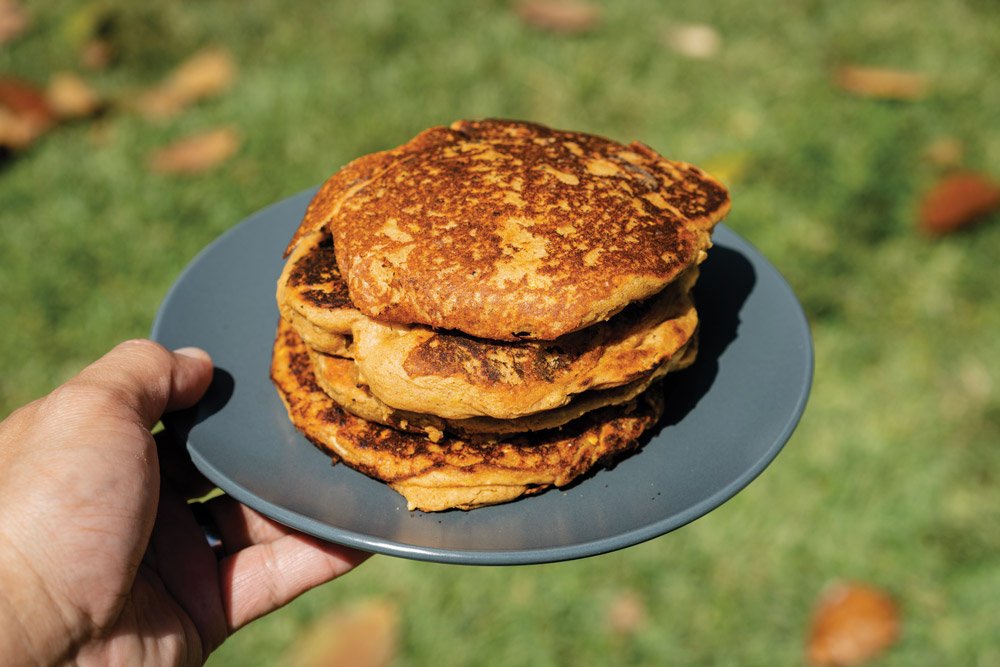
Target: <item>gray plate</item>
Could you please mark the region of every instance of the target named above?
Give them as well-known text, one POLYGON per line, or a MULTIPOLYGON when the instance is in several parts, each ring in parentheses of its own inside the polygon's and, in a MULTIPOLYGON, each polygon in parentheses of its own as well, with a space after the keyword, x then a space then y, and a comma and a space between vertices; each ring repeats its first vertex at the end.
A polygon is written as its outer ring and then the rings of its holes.
POLYGON ((430 561, 473 564, 520 564, 566 560, 612 551, 662 535, 712 511, 747 485, 773 460, 791 434, 804 409, 812 380, 813 354, 808 324, 794 294, 778 272, 750 244, 722 225, 695 291, 701 319, 701 351, 693 367, 667 378, 668 411, 663 426, 638 453, 563 490, 555 490, 507 504, 463 512, 426 513, 406 511, 405 501, 388 487, 342 465, 335 466, 293 428, 269 378, 271 348, 278 315, 274 299, 275 283, 283 264, 282 253, 314 191, 309 190, 256 213, 204 249, 184 271, 163 302, 153 328, 153 337, 168 347, 199 345, 212 355, 218 367, 211 389, 196 409, 172 416, 167 427, 185 433, 191 458, 202 473, 232 497, 282 523, 326 540, 385 554, 430 561))

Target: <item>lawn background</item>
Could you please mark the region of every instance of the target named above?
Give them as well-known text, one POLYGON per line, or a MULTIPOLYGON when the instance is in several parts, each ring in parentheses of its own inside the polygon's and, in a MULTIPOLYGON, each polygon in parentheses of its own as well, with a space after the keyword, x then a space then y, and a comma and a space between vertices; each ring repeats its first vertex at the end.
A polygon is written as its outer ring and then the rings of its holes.
POLYGON ((58 1, 31 4, 32 29, 0 50, 0 72, 43 83, 54 70, 78 70, 78 35, 90 12, 116 7, 122 63, 86 78, 105 92, 147 87, 198 48, 214 43, 229 49, 241 67, 234 89, 163 123, 122 112, 61 128, 0 167, 0 416, 44 393, 123 338, 147 335, 158 304, 182 268, 201 248, 251 212, 317 183, 357 155, 399 144, 426 127, 464 117, 514 117, 646 143, 667 155, 719 170, 731 184, 734 207, 727 224, 754 243, 786 276, 807 310, 817 347, 816 378, 811 403, 798 431, 771 469, 733 501, 677 533, 610 555, 561 564, 511 568, 442 566, 381 557, 233 637, 209 662, 214 665, 274 665, 309 622, 331 608, 373 599, 390 601, 402 614, 396 665, 800 664, 812 606, 826 584, 847 578, 881 586, 897 598, 903 614, 903 637, 878 664, 1000 664, 997 618, 1000 587, 1000 253, 1000 219, 939 240, 914 233, 919 197, 943 172, 927 153, 941 139, 964 146, 963 165, 1000 177, 1000 14, 987 0, 887 2, 672 3, 635 0, 603 3, 602 23, 586 35, 558 35, 525 26, 507 2, 245 2, 77 3, 58 1), (231 124, 245 137, 239 154, 215 171, 187 177, 152 173, 146 166, 150 151, 187 134, 231 124), (845 62, 921 71, 931 83, 929 95, 911 103, 856 98, 833 86, 833 70, 845 62), (664 32, 682 22, 709 23, 722 37, 720 52, 708 60, 685 59, 665 45, 664 32), (606 614, 624 594, 640 601, 646 621, 624 638, 612 631, 606 614))

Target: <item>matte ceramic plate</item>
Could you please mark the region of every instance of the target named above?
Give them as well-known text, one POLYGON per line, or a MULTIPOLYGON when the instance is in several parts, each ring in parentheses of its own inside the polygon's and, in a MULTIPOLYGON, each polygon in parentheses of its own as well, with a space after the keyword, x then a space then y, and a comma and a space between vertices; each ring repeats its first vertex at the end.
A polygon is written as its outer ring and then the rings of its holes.
POLYGON ((518 564, 556 561, 594 555, 633 545, 676 529, 716 508, 752 481, 774 458, 790 436, 805 407, 812 377, 813 355, 809 327, 793 292, 772 265, 744 240, 721 224, 695 292, 701 319, 701 347, 695 365, 666 379, 668 406, 663 426, 637 453, 574 484, 510 503, 463 512, 425 513, 407 511, 405 500, 386 486, 342 465, 335 465, 293 428, 269 378, 270 355, 278 316, 274 295, 284 250, 312 195, 311 189, 254 214, 207 247, 187 267, 164 300, 154 325, 153 337, 171 349, 192 344, 207 349, 218 365, 212 387, 197 408, 168 420, 168 427, 186 433, 188 451, 203 474, 234 498, 284 524, 326 540, 375 552, 429 561, 475 564, 518 564))

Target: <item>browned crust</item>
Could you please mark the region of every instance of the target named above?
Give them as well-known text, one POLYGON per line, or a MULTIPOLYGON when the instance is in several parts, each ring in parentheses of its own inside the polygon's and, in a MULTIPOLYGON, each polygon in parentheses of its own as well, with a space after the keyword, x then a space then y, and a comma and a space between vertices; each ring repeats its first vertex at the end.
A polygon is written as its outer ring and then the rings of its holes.
POLYGON ((377 412, 386 416, 390 407, 405 414, 402 418, 417 429, 425 422, 437 430, 439 424, 406 416, 411 413, 428 414, 467 424, 458 433, 481 432, 508 433, 532 428, 480 426, 477 416, 510 421, 563 407, 581 392, 599 391, 638 382, 672 360, 695 333, 698 317, 689 293, 698 275, 698 266, 691 267, 659 293, 642 302, 634 303, 608 320, 551 341, 493 341, 421 326, 392 326, 369 319, 349 304, 329 234, 322 230, 305 236, 288 259, 277 289, 280 312, 312 349, 336 356, 355 358, 368 389, 386 408, 377 412), (314 292, 329 296, 314 299, 308 296, 314 292))
POLYGON ((331 176, 321 187, 308 206, 302 222, 290 241, 284 253, 286 257, 291 253, 304 235, 318 230, 329 223, 330 219, 337 214, 344 201, 386 169, 401 161, 405 162, 412 156, 427 147, 439 143, 447 129, 440 127, 433 127, 422 132, 406 144, 393 149, 369 154, 356 159, 331 176))
POLYGON ((655 424, 663 410, 662 393, 651 389, 628 404, 594 412, 562 429, 557 429, 497 443, 476 443, 450 437, 435 443, 426 438, 362 420, 342 410, 316 383, 305 345, 289 326, 280 327, 273 350, 271 375, 294 425, 320 448, 369 477, 382 480, 407 497, 409 508, 436 511, 452 508, 467 509, 508 500, 552 486, 563 486, 597 465, 610 462, 635 448, 643 432, 655 424))
POLYGON ((360 373, 375 396, 397 409, 434 414, 444 418, 458 420, 482 416, 512 420, 565 406, 583 392, 609 389, 640 380, 675 357, 696 332, 698 317, 690 293, 699 269, 693 267, 681 278, 647 301, 634 304, 608 321, 551 341, 496 342, 419 327, 392 327, 367 319, 359 320, 354 329, 354 350, 360 373))
POLYGON ((488 120, 456 122, 449 127, 431 128, 399 148, 359 158, 332 177, 319 191, 289 247, 294 247, 304 235, 327 225, 334 235, 336 256, 355 306, 370 317, 390 322, 456 329, 475 336, 497 340, 551 339, 602 321, 630 303, 655 294, 689 266, 702 260, 713 227, 729 211, 729 197, 724 187, 693 165, 668 160, 642 144, 623 145, 594 135, 559 131, 530 123, 488 120))
POLYGON ((355 321, 364 317, 353 305, 337 264, 330 234, 323 229, 309 234, 298 241, 292 253, 288 258, 277 282, 276 301, 283 318, 296 324, 300 333, 312 347, 331 354, 341 354, 350 344, 351 327, 355 321))
MULTIPOLYGON (((348 412, 362 418, 404 431, 424 434, 433 441, 439 441, 445 432, 476 441, 495 441, 526 433, 560 427, 596 409, 626 403, 647 389, 652 383, 670 373, 687 367, 694 361, 697 349, 697 337, 693 337, 667 361, 642 377, 624 385, 608 389, 587 391, 577 395, 568 403, 561 407, 512 419, 501 419, 489 417, 474 417, 463 419, 444 419, 434 415, 396 409, 377 398, 359 378, 354 360, 308 350, 316 381, 323 391, 348 412)), ((278 327, 289 326, 284 322, 278 327)))

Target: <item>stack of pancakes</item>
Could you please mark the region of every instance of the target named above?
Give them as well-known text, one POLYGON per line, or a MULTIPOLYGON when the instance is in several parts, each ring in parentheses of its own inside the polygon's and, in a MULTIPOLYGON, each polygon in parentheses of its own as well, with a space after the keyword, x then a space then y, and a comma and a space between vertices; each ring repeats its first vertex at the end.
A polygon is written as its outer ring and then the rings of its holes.
POLYGON ((515 121, 486 120, 428 129, 403 146, 357 159, 329 179, 316 194, 289 245, 277 293, 280 316, 271 373, 294 424, 316 445, 365 475, 384 481, 407 499, 409 508, 430 511, 491 505, 567 483, 599 464, 610 462, 636 446, 643 432, 655 425, 664 405, 656 380, 694 361, 698 320, 691 294, 715 224, 728 212, 730 198, 723 187, 696 167, 668 160, 638 142, 627 146, 599 137, 515 121))

